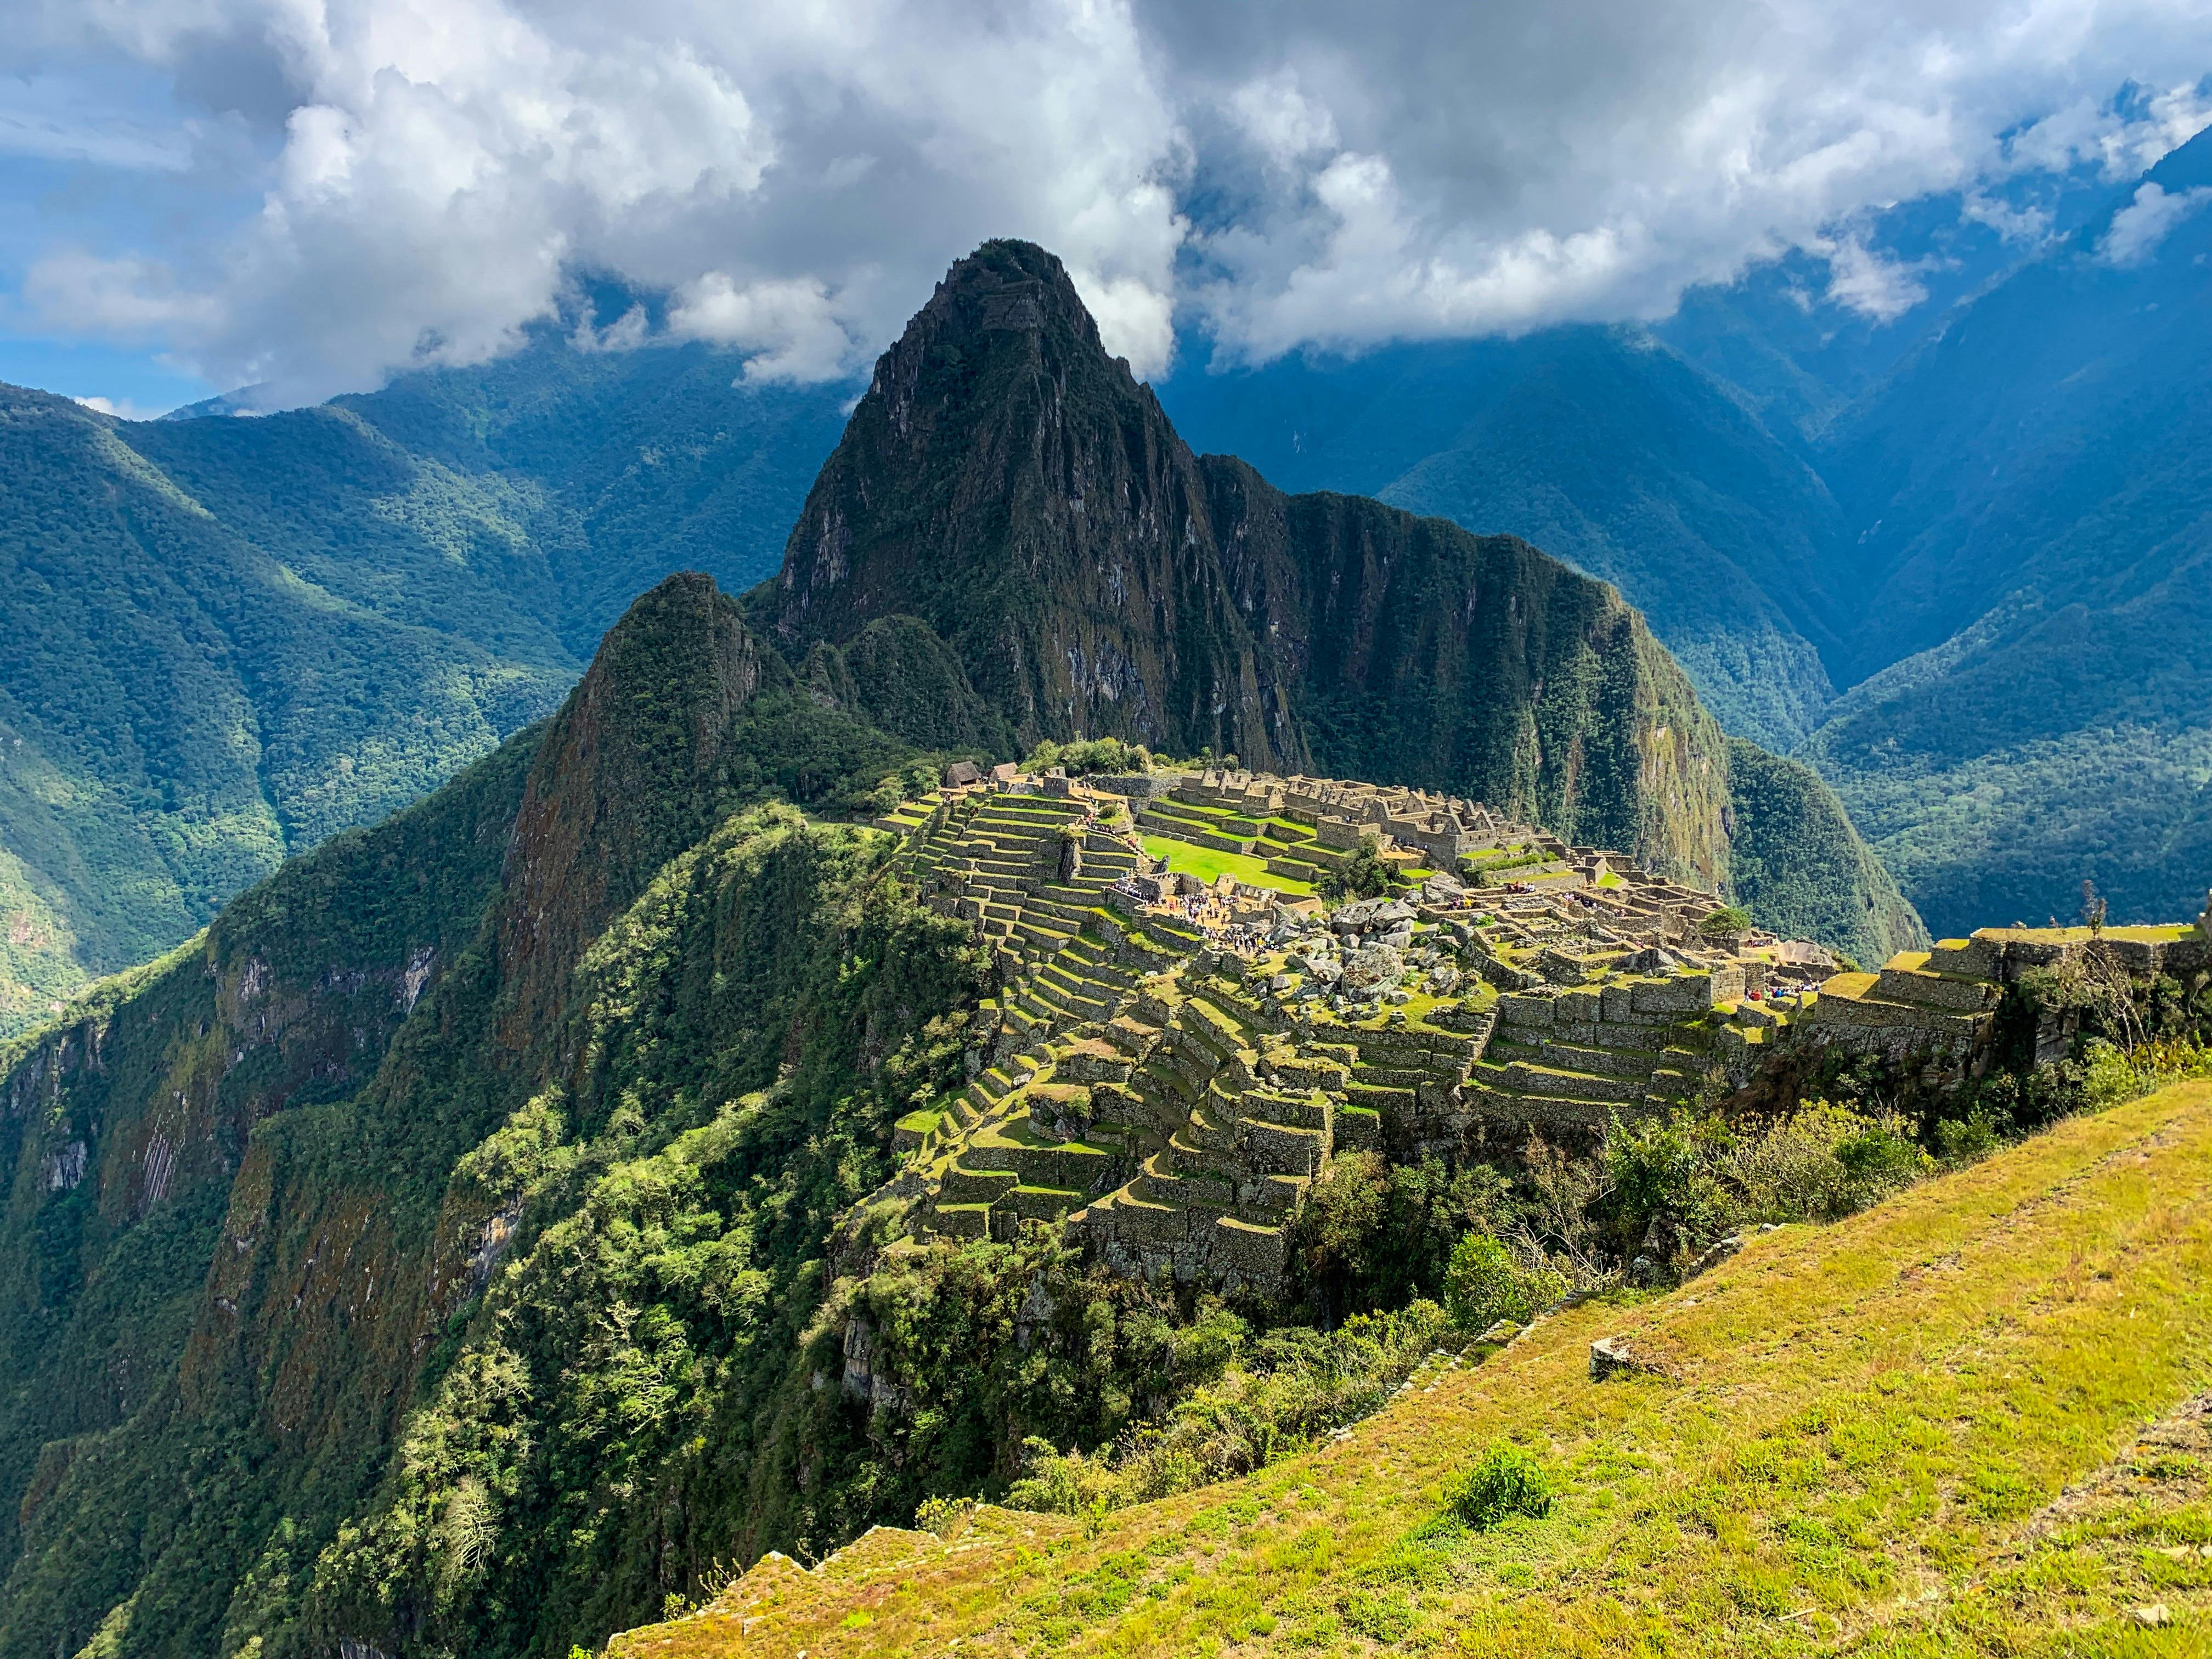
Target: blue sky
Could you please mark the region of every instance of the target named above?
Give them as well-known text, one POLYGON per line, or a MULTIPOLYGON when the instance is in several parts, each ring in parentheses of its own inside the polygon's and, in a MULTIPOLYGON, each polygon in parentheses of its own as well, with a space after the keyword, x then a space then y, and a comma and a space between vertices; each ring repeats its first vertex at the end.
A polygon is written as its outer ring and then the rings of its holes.
POLYGON ((802 8, 648 0, 615 9, 577 0, 27 0, 0 52, 0 377, 147 413, 247 384, 271 407, 368 386, 413 364, 468 362, 507 349, 599 279, 668 296, 665 309, 579 337, 593 349, 632 344, 649 328, 738 347, 757 380, 848 376, 892 335, 948 262, 993 234, 1034 237, 1066 258, 1111 345, 1151 374, 1194 338, 1215 362, 1667 314, 1683 291, 1785 256, 1815 273, 1809 299, 1880 319, 1911 308, 1931 282, 1879 232, 1899 203, 1937 199, 2024 247, 2045 228, 2030 211, 2041 176, 2127 180, 2212 119, 2212 0, 1864 0, 1847 9, 1807 0, 1512 0, 1496 5, 1054 0, 888 0, 802 8))

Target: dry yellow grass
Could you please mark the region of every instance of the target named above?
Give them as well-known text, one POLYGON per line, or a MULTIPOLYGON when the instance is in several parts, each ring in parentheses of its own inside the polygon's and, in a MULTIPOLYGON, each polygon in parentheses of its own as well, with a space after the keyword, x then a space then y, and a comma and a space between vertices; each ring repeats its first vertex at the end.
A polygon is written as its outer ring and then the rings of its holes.
POLYGON ((702 1613, 617 1638, 619 1659, 735 1659, 766 1655, 1422 1653, 1527 1655, 2173 1655, 2212 1652, 2212 1527, 2203 1424, 2188 1405, 2212 1385, 2212 1084, 2192 1082, 2081 1120, 1832 1227, 1778 1232, 1685 1290, 1632 1307, 1587 1305, 1555 1316, 1480 1368, 1437 1368, 1348 1439, 1236 1482, 1115 1514, 1094 1534, 1068 1520, 987 1511, 949 1547, 927 1534, 878 1531, 813 1573, 771 1559, 702 1613), (1551 1516, 1472 1535, 1439 1520, 1444 1483, 1501 1437, 1534 1451, 1562 1489, 1551 1516), (1588 1343, 1620 1335, 1668 1373, 1589 1381, 1588 1343))

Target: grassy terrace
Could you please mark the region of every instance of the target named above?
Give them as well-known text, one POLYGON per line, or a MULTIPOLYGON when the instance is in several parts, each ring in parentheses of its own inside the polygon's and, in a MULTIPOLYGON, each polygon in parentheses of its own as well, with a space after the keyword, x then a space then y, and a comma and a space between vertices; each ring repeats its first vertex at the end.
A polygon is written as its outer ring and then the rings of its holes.
MULTIPOLYGON (((2104 928, 2102 936, 2110 940, 2151 944, 2170 944, 2191 936, 2196 931, 2193 923, 2130 926, 2113 925, 2104 928)), ((2008 939, 2051 944, 2083 944, 2094 937, 2089 928, 2081 927, 2010 927, 1985 929, 1981 931, 2008 939)), ((1966 941, 1942 941, 1947 945, 1962 945, 1966 941)))
POLYGON ((1239 1480, 1116 1513, 1101 1525, 989 1510, 949 1548, 928 1534, 880 1533, 815 1574, 771 1562, 702 1614, 618 1639, 620 1659, 737 1659, 737 1656, 981 1654, 1476 1653, 1510 1655, 2185 1655, 2212 1647, 2212 1500, 2203 1425, 2179 1409, 2212 1384, 2212 1084, 2191 1083, 2085 1118, 1827 1229, 1786 1229, 1673 1295, 1562 1312, 1477 1368, 1433 1368, 1350 1438, 1239 1480), (1473 1534, 1443 1518, 1443 1486, 1495 1441, 1511 1438, 1542 1461, 1560 1492, 1551 1514, 1473 1534), (1620 1335, 1664 1372, 1590 1382, 1587 1346, 1620 1335))
POLYGON ((1150 856, 1167 859, 1170 870, 1188 874, 1210 884, 1225 872, 1248 884, 1297 896, 1310 896, 1316 890, 1313 884, 1268 872, 1261 859, 1201 847, 1162 836, 1146 835, 1142 842, 1150 856))

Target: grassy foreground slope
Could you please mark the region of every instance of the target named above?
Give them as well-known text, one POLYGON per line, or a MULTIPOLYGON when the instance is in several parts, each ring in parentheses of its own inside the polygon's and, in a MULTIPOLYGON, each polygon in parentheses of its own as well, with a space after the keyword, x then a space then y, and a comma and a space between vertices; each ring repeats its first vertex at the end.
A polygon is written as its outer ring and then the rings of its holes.
POLYGON ((931 1534, 879 1531, 811 1574, 771 1557, 704 1612, 617 1639, 615 1659, 844 1654, 1470 1651, 1507 1654, 2182 1654, 2212 1642, 2212 1519, 2203 1419, 2191 1402, 2211 1385, 2212 1083, 2194 1082, 2081 1119, 1831 1228, 1775 1233, 1685 1289, 1637 1306, 1589 1304, 1554 1316, 1479 1366, 1437 1365, 1347 1439, 1237 1481, 1121 1512, 1094 1530, 1066 1518, 986 1510, 948 1547, 931 1534), (1516 1440, 1548 1466, 1561 1495, 1549 1514, 1472 1534, 1443 1517, 1443 1486, 1502 1438, 1516 1440), (1589 1380, 1589 1343, 1623 1336, 1664 1372, 1589 1380))

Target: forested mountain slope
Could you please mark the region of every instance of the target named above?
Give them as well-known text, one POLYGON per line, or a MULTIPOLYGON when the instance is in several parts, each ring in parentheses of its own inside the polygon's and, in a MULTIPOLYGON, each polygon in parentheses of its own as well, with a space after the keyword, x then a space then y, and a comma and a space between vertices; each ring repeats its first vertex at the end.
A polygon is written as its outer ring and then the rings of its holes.
POLYGON ((574 672, 574 660, 511 570, 482 570, 483 544, 522 557, 507 501, 399 453, 352 415, 330 409, 261 421, 126 425, 38 392, 0 392, 0 440, 9 487, 0 496, 0 577, 8 589, 9 648, 0 654, 0 904, 9 917, 0 968, 0 1029, 16 1030, 91 972, 116 970, 171 946, 296 847, 406 805, 555 702, 574 672))
POLYGON ((1842 516, 1820 479, 1717 382, 1643 330, 1568 327, 1521 339, 1396 346, 1340 363, 1291 357, 1249 374, 1180 374, 1162 392, 1194 445, 1237 453, 1284 487, 1357 492, 1481 532, 1510 533, 1614 584, 1632 599, 1729 731, 1784 751, 1803 738, 1833 693, 1820 652, 1838 635, 1829 578, 1842 516))
POLYGON ((741 586, 772 568, 783 533, 838 423, 838 391, 733 387, 735 358, 697 346, 590 354, 555 337, 484 368, 409 376, 383 392, 265 418, 122 422, 46 394, 0 388, 0 566, 9 648, 0 655, 0 1033, 21 1029, 91 974, 117 970, 174 945, 285 855, 414 800, 558 700, 623 605, 674 567, 695 564, 741 586))
POLYGON ((1833 708, 1805 755, 1832 780, 1939 928, 1970 915, 2008 914, 2040 921, 2092 876, 2129 916, 2175 909, 2205 886, 2212 863, 2212 660, 2203 646, 2212 629, 2212 133, 2176 151, 2083 228, 1958 310, 1838 430, 1828 473, 1866 532, 1854 547, 1851 575, 1867 594, 1846 678, 1870 674, 1833 708))
MULTIPOLYGON (((774 793, 803 799, 874 781, 906 750, 805 691, 702 575, 673 578, 637 602, 551 724, 532 729, 433 796, 373 830, 349 831, 283 867, 185 950, 111 984, 66 1024, 17 1043, 0 1085, 0 1156, 12 1172, 0 1237, 0 1654, 323 1653, 366 1627, 406 1633, 448 1612, 495 1565, 464 1540, 465 1584, 410 1534, 402 1493, 444 1453, 413 1444, 395 1464, 401 1425, 447 1393, 579 1390, 529 1491, 481 1491, 515 1548, 501 1553, 502 1589, 468 1601, 469 1651, 538 1651, 555 1635, 604 1629, 653 1607, 665 1550, 729 1547, 727 1498, 708 1502, 731 1468, 773 1492, 792 1428, 768 1446, 708 1458, 703 1425, 664 1419, 620 1377, 696 1363, 628 1319, 641 1275, 681 1279, 726 1337, 738 1362, 726 1432, 750 1437, 752 1413, 781 1389, 802 1420, 807 1389, 785 1376, 831 1220, 882 1176, 885 1122, 943 1065, 931 1020, 977 993, 967 930, 918 911, 873 878, 884 838, 742 809, 774 793), (555 1323, 457 1370, 465 1328, 516 1232, 573 1214, 602 1296, 565 1269, 546 1308, 555 1323), (366 1550, 347 1518, 402 1503, 366 1550), (638 1502, 639 1486, 696 1485, 699 1503, 638 1502), (657 875, 659 897, 607 933, 657 875)), ((763 1496, 757 1524, 788 1541, 804 1520, 763 1496)))

